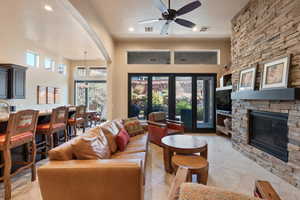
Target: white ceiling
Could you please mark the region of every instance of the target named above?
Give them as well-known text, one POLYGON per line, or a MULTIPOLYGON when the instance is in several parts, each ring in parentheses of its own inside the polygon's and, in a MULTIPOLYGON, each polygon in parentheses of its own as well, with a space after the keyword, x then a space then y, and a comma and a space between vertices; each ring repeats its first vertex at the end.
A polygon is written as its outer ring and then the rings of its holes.
MULTIPOLYGON (((163 22, 159 22, 155 24, 141 25, 137 23, 140 20, 151 18, 157 18, 161 17, 160 11, 154 7, 153 0, 89 0, 114 37, 119 38, 133 38, 140 37, 142 38, 147 37, 151 38, 156 37, 165 37, 159 35, 163 22), (145 33, 144 30, 145 26, 153 26, 155 32, 151 33, 145 33), (133 32, 129 32, 127 28, 132 27, 136 30, 133 32)), ((202 4, 200 8, 180 17, 182 18, 190 20, 195 23, 197 27, 208 26, 209 30, 205 33, 201 32, 193 32, 189 29, 180 26, 176 24, 172 24, 168 37, 207 38, 220 38, 229 37, 231 33, 231 28, 230 21, 237 12, 244 7, 249 0, 200 0, 202 4)), ((171 0, 171 8, 178 9, 195 0, 171 0)), ((167 0, 163 0, 167 4, 167 0)))
POLYGON ((24 37, 25 40, 29 40, 38 46, 46 49, 56 54, 64 57, 68 59, 77 60, 83 59, 84 51, 88 52, 87 59, 99 59, 103 58, 102 55, 88 35, 84 30, 72 17, 69 13, 67 13, 60 3, 54 0, 7 0, 1 3, 0 10, 0 16, 1 32, 4 34, 10 34, 16 37, 24 37), (53 8, 53 12, 49 12, 44 9, 45 4, 50 4, 53 8))

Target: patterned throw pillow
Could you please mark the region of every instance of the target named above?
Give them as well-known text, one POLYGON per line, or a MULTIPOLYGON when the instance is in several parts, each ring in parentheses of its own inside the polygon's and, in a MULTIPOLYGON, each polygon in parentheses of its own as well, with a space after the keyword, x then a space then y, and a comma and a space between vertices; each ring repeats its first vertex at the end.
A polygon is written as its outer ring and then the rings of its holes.
POLYGON ((124 121, 124 126, 128 133, 130 137, 132 137, 140 134, 144 134, 144 129, 143 127, 137 118, 130 118, 125 120, 124 121))
POLYGON ((100 125, 100 126, 104 133, 108 141, 111 152, 111 153, 115 153, 117 150, 117 145, 115 140, 117 135, 118 135, 119 131, 118 127, 112 121, 108 121, 100 125))

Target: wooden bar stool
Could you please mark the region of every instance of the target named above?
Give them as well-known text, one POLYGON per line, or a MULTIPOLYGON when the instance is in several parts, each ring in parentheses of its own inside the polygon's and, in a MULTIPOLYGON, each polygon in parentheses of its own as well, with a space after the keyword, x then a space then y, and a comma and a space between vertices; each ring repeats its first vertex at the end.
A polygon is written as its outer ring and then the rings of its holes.
POLYGON ((0 150, 3 154, 4 163, 0 165, 1 168, 4 168, 4 172, 2 177, 0 177, 0 181, 4 180, 5 200, 11 199, 11 177, 26 169, 31 168, 32 177, 32 181, 36 181, 36 165, 35 167, 36 150, 35 135, 38 116, 39 111, 29 110, 25 110, 12 114, 10 114, 7 128, 6 133, 0 134, 0 150), (12 162, 11 155, 11 149, 25 144, 27 145, 27 160, 24 162, 18 162, 16 163, 23 166, 18 168, 15 172, 11 173, 12 162), (30 156, 28 155, 30 152, 30 156))
POLYGON ((206 185, 207 183, 208 176, 209 164, 207 160, 201 156, 193 155, 177 155, 179 154, 172 156, 172 165, 173 163, 175 169, 178 169, 178 167, 182 167, 187 168, 189 172, 188 179, 191 183, 192 179, 192 175, 195 174, 197 175, 197 182, 202 184, 206 185))
POLYGON ((84 133, 85 131, 86 115, 86 106, 82 105, 81 106, 77 106, 76 109, 75 116, 68 119, 67 122, 68 126, 72 127, 71 128, 71 130, 70 137, 77 136, 77 131, 78 125, 82 126, 83 130, 84 133), (76 133, 72 136, 72 132, 76 133), (73 132, 72 130, 73 128, 73 132))
POLYGON ((92 112, 90 115, 89 119, 90 121, 90 127, 97 126, 100 122, 101 124, 101 118, 100 114, 96 112, 92 112))
POLYGON ((63 106, 53 109, 52 112, 50 122, 45 124, 41 124, 37 126, 37 134, 43 135, 45 140, 37 144, 38 148, 38 153, 42 153, 42 150, 45 149, 46 153, 54 147, 54 134, 57 134, 58 139, 59 138, 57 133, 61 132, 62 130, 64 133, 64 142, 68 141, 67 126, 68 112, 68 108, 63 106))

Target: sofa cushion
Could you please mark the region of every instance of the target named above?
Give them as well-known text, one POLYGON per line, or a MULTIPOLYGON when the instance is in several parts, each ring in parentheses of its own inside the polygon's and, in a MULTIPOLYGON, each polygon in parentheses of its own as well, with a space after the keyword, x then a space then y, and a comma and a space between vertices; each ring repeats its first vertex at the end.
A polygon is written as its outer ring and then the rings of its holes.
POLYGON ((149 135, 148 133, 143 133, 145 134, 141 134, 130 138, 129 144, 146 144, 148 143, 148 139, 149 135))
POLYGON ((143 127, 137 118, 131 118, 124 120, 124 126, 130 136, 131 137, 141 134, 143 134, 145 131, 143 127))
POLYGON ((125 159, 123 160, 132 159, 138 159, 142 160, 142 164, 143 166, 142 168, 144 172, 145 167, 146 157, 146 153, 144 152, 131 153, 131 154, 120 152, 120 153, 112 155, 111 159, 125 159))
POLYGON ((104 133, 108 141, 111 152, 111 153, 115 153, 117 151, 116 136, 118 135, 119 131, 118 127, 116 125, 113 121, 108 121, 104 123, 100 125, 100 126, 104 133))
POLYGON ((187 183, 185 183, 181 185, 180 190, 179 200, 260 200, 257 198, 251 197, 241 194, 235 193, 218 188, 214 187, 210 187, 199 184, 187 183))
POLYGON ((135 136, 130 138, 129 143, 124 151, 119 151, 115 153, 116 155, 125 154, 127 153, 128 154, 142 152, 147 152, 148 146, 148 134, 146 133, 141 135, 135 136))
POLYGON ((50 160, 61 161, 66 161, 74 159, 74 157, 71 143, 74 141, 72 140, 69 141, 60 145, 59 146, 54 148, 48 152, 48 155, 50 160))
POLYGON ((129 142, 130 137, 129 136, 127 132, 124 128, 122 128, 116 137, 116 141, 118 148, 120 151, 124 151, 126 148, 129 142))
POLYGON ((97 129, 93 129, 85 134, 82 135, 74 139, 72 143, 72 146, 75 157, 79 160, 84 160, 105 159, 109 159, 111 155, 107 139, 106 138, 100 127, 95 128, 97 129))

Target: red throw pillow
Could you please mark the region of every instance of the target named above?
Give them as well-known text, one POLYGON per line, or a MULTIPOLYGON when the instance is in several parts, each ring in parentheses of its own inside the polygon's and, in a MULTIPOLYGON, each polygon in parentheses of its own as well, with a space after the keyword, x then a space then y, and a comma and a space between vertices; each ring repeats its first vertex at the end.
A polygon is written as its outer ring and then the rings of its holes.
POLYGON ((127 132, 123 127, 122 130, 121 128, 116 138, 116 142, 119 150, 122 151, 124 151, 125 150, 130 138, 127 132))

